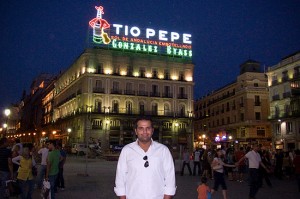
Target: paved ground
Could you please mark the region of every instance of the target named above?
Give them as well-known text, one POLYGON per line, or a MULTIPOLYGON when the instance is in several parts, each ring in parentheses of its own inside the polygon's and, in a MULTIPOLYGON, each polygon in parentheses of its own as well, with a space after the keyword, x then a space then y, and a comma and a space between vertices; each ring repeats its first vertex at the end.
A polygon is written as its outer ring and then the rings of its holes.
MULTIPOLYGON (((113 199, 117 198, 113 191, 116 167, 117 161, 107 161, 100 159, 88 159, 87 170, 84 157, 68 157, 64 172, 66 188, 64 191, 59 191, 56 195, 56 199, 80 199, 84 198, 89 199, 113 199), (88 172, 88 177, 83 175, 88 172)), ((256 199, 300 199, 300 194, 297 190, 296 181, 293 179, 280 181, 274 178, 270 178, 273 184, 273 189, 266 186, 260 189, 256 199)), ((197 194, 196 189, 198 184, 200 183, 200 178, 196 176, 183 175, 185 176, 176 175, 177 191, 175 199, 197 199, 197 194)), ((227 181, 228 191, 228 199, 248 199, 249 187, 246 182, 241 183, 237 182, 227 181)), ((33 197, 33 199, 41 198, 40 195, 40 190, 35 190, 33 197)), ((215 199, 222 199, 221 190, 220 189, 213 197, 215 199)), ((176 161, 176 171, 180 171, 180 161, 176 161)), ((212 185, 213 181, 210 180, 209 184, 212 185)))

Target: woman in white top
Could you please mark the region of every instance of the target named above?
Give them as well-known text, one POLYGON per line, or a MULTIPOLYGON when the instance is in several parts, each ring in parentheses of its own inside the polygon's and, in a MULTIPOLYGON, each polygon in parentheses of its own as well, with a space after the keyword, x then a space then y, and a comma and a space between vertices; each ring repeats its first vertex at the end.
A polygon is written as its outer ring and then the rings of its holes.
POLYGON ((215 191, 217 191, 219 185, 223 186, 222 187, 222 189, 223 199, 227 199, 227 188, 224 177, 224 170, 223 166, 230 167, 235 167, 235 165, 230 165, 223 162, 221 158, 223 154, 221 149, 218 149, 217 152, 216 156, 213 160, 211 166, 213 170, 214 176, 214 185, 212 190, 211 191, 212 195, 215 191))

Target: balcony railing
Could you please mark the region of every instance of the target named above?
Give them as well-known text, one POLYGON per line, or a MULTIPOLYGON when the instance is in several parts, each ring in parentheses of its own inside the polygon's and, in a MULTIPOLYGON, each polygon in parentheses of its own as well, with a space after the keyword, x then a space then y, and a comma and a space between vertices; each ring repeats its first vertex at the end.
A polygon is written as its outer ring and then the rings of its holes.
POLYGON ((290 92, 286 92, 284 93, 283 94, 283 98, 287 98, 291 97, 291 93, 290 92))
POLYGON ((273 97, 272 95, 272 100, 275 101, 276 100, 280 100, 280 96, 278 95, 274 95, 273 97))
POLYGON ((96 93, 105 93, 105 89, 100 87, 95 87, 94 89, 93 87, 93 92, 96 93))
POLYGON ((261 106, 261 102, 254 102, 254 105, 257 106, 261 106))
POLYGON ((135 95, 135 91, 131 90, 124 90, 124 94, 127 95, 135 95))
POLYGON ((137 95, 140 96, 148 96, 148 92, 146 91, 137 91, 137 95))
POLYGON ((150 97, 160 97, 160 93, 158 92, 150 92, 150 97))
POLYGON ((111 94, 122 94, 122 90, 120 89, 111 89, 111 94))
POLYGON ((188 98, 187 94, 178 94, 177 97, 179 99, 187 99, 188 98))
POLYGON ((161 97, 168 98, 173 98, 173 94, 171 93, 163 93, 163 96, 161 97))

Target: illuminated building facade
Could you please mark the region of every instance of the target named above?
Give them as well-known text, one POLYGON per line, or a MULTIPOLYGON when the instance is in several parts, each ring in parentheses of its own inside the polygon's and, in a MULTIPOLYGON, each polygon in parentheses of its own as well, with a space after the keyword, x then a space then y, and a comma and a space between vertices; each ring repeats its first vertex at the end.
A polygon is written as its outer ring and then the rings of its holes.
POLYGON ((270 96, 269 95, 270 103, 270 114, 269 118, 272 123, 272 127, 274 140, 273 139, 276 149, 282 149, 286 150, 291 149, 300 149, 300 81, 300 51, 284 58, 277 64, 273 66, 268 69, 268 81, 270 96))
POLYGON ((260 63, 252 60, 249 60, 240 65, 240 74, 235 81, 215 91, 200 99, 195 101, 195 145, 199 144, 204 141, 207 143, 238 143, 241 145, 247 145, 253 142, 258 142, 270 148, 271 140, 271 128, 268 120, 269 110, 269 104, 267 84, 267 78, 264 73, 260 72, 260 63), (202 139, 202 135, 206 135, 206 141, 202 139))
POLYGON ((193 70, 194 66, 190 59, 185 59, 172 57, 112 50, 100 48, 93 48, 85 50, 73 64, 63 73, 58 77, 54 84, 54 89, 50 91, 43 100, 45 113, 44 122, 53 126, 57 134, 54 136, 64 139, 64 143, 82 142, 92 139, 96 139, 100 141, 101 145, 104 150, 112 147, 116 145, 123 145, 132 142, 135 138, 135 134, 133 130, 133 125, 136 118, 140 115, 148 115, 153 118, 155 126, 154 139, 171 147, 177 150, 181 146, 185 146, 192 147, 193 137, 192 119, 193 105, 193 70), (46 112, 52 109, 47 101, 52 101, 53 115, 51 121, 47 116, 46 112), (67 129, 73 130, 67 133, 67 129))

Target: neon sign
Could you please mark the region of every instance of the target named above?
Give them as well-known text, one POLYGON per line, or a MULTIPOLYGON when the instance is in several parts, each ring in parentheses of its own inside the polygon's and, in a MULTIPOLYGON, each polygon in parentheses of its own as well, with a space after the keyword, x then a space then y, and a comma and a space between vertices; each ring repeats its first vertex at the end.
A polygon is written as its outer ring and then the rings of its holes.
POLYGON ((157 54, 164 54, 170 56, 186 58, 192 58, 192 43, 191 39, 192 35, 186 33, 180 34, 176 32, 170 32, 163 30, 155 30, 151 28, 142 29, 136 26, 131 26, 119 24, 109 24, 106 20, 102 18, 102 14, 104 14, 103 7, 101 6, 95 6, 97 13, 96 18, 90 20, 89 25, 93 30, 92 37, 92 45, 127 51, 140 52, 144 53, 157 54))

